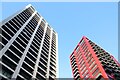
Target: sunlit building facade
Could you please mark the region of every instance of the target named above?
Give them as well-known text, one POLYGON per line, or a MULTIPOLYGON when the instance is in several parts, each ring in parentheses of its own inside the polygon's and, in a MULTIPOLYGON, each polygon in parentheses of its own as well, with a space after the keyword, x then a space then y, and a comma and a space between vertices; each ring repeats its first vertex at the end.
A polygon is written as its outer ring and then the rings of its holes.
POLYGON ((75 80, 85 79, 86 80, 92 79, 93 80, 93 79, 98 80, 119 80, 120 78, 120 65, 116 59, 111 55, 100 47, 94 43, 86 37, 84 36, 78 44, 76 48, 75 48, 73 52, 70 56, 70 60, 72 69, 73 76, 75 80))
POLYGON ((32 5, 28 5, 23 9, 19 11, 13 15, 6 19, 2 21, 0 28, 1 31, 0 36, 1 40, 0 41, 0 60, 1 58, 0 65, 1 65, 0 70, 0 75, 3 80, 7 79, 13 79, 20 80, 25 79, 29 80, 33 79, 38 80, 44 80, 48 79, 53 80, 58 77, 58 36, 56 32, 53 29, 39 13, 34 9, 32 5))

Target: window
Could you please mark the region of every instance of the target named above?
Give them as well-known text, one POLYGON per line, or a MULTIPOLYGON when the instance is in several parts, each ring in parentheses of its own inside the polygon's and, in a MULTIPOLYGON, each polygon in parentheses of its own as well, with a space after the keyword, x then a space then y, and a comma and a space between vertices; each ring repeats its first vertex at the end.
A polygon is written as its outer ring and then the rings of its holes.
POLYGON ((80 43, 81 47, 83 45, 84 41, 83 39, 80 43))
POLYGON ((97 75, 95 74, 98 73, 99 69, 98 71, 98 68, 94 71, 93 76, 97 75))
POLYGON ((95 64, 95 60, 90 66, 90 68, 95 64))
POLYGON ((96 69, 97 65, 96 65, 91 69, 91 73, 92 72, 96 69))
POLYGON ((77 45, 76 52, 78 52, 80 48, 79 45, 78 47, 77 45))

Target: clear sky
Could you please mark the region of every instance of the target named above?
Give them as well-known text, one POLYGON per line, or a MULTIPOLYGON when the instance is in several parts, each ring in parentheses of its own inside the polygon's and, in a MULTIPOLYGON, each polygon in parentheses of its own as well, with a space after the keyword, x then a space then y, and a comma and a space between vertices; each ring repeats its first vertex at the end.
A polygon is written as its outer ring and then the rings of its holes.
POLYGON ((86 36, 91 40, 100 46, 111 54, 117 59, 118 59, 118 17, 118 9, 117 3, 107 2, 99 3, 101 2, 96 3, 98 2, 80 2, 68 3, 70 2, 62 3, 52 3, 54 2, 48 3, 39 2, 35 3, 24 3, 22 2, 14 3, 10 2, 12 3, 2 3, 2 19, 0 19, 1 20, 2 20, 8 17, 13 14, 17 11, 25 7, 26 5, 31 4, 34 6, 34 7, 45 19, 54 29, 58 34, 59 41, 58 45, 59 53, 59 77, 62 78, 70 78, 72 77, 72 73, 70 63, 69 57, 72 52, 82 37, 82 36, 86 36))

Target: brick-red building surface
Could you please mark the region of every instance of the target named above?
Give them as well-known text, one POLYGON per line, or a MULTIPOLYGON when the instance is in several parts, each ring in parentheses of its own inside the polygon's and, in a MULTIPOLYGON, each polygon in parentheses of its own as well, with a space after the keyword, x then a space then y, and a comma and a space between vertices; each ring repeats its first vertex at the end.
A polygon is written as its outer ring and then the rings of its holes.
POLYGON ((100 47, 87 38, 88 37, 83 36, 83 37, 76 47, 73 52, 70 56, 70 61, 72 69, 73 76, 75 80, 86 79, 84 80, 92 79, 103 80, 101 79, 108 80, 120 80, 120 65, 116 59, 111 55, 100 47))

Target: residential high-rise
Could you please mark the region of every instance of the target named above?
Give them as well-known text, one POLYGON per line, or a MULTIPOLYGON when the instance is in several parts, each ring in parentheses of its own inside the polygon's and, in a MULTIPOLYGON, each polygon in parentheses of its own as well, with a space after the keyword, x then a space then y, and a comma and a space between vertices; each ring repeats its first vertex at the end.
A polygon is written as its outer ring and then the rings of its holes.
POLYGON ((0 72, 0 76, 5 79, 12 79, 14 78, 18 80, 24 79, 31 80, 29 79, 42 80, 47 80, 45 79, 53 80, 58 77, 58 36, 57 34, 44 19, 41 15, 39 15, 37 11, 31 6, 33 5, 28 5, 23 9, 3 21, 1 26, 0 27, 1 32, 0 37, 1 38, 0 43, 0 60, 1 58, 0 65, 1 65, 0 72))
POLYGON ((75 80, 85 79, 86 80, 90 79, 103 80, 119 80, 120 78, 120 65, 116 59, 107 52, 97 45, 90 40, 86 37, 84 36, 78 44, 76 48, 75 48, 73 52, 70 56, 70 59, 72 70, 73 75, 75 80))

